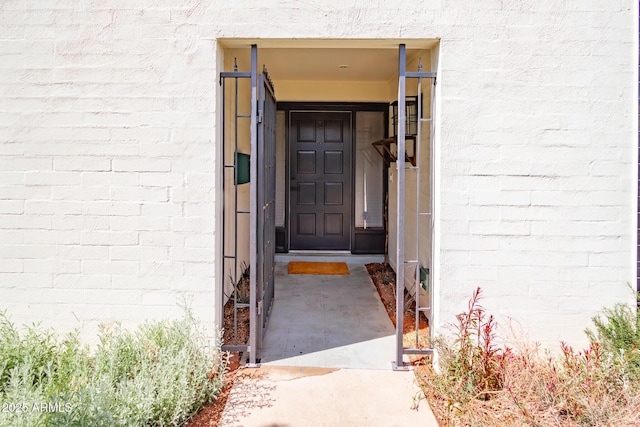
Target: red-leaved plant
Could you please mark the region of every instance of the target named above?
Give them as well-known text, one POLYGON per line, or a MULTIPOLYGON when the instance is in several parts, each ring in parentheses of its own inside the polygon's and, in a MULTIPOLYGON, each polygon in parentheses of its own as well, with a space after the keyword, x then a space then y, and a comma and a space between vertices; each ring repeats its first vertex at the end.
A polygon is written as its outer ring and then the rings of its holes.
POLYGON ((496 344, 496 321, 479 303, 481 292, 479 288, 474 291, 467 310, 456 317, 455 338, 451 341, 442 338, 436 339, 440 371, 426 370, 420 377, 422 388, 434 412, 446 426, 468 426, 501 427, 506 425, 551 426, 561 427, 604 426, 628 427, 640 425, 640 383, 629 367, 631 362, 624 352, 613 352, 594 339, 586 350, 578 352, 565 343, 561 343, 559 355, 542 355, 538 344, 522 344, 516 350, 496 344))
POLYGON ((449 377, 455 381, 460 381, 470 397, 489 400, 494 392, 503 389, 503 367, 506 359, 511 353, 511 349, 507 347, 498 347, 495 343, 496 336, 495 331, 497 325, 493 315, 487 316, 485 310, 479 303, 481 295, 481 289, 477 288, 469 302, 467 311, 457 315, 457 334, 451 354, 452 358, 449 368, 449 377))

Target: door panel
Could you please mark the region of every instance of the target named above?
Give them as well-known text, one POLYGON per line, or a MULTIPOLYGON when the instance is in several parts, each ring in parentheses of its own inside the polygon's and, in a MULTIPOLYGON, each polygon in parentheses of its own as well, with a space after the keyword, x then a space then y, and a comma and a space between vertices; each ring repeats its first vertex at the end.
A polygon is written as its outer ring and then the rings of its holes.
POLYGON ((351 209, 351 112, 292 112, 290 126, 290 145, 292 162, 290 180, 291 202, 290 249, 350 250, 351 209))

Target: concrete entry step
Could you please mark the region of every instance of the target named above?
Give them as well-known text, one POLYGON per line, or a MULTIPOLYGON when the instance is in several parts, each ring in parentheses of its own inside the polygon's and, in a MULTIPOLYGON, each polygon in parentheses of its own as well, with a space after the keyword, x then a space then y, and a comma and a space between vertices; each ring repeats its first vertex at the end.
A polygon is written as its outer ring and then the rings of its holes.
POLYGON ((292 261, 304 261, 327 262, 335 262, 339 261, 354 264, 380 263, 384 261, 384 255, 366 255, 352 254, 349 252, 343 252, 303 251, 290 251, 292 252, 276 254, 275 259, 276 263, 286 263, 292 261))

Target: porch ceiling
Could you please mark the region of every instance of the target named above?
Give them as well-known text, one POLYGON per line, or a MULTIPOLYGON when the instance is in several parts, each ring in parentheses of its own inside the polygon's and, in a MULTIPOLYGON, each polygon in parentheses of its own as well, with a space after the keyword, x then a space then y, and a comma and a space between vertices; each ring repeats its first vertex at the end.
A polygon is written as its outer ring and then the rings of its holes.
POLYGON ((406 43, 408 59, 437 44, 436 40, 403 41, 393 40, 350 40, 345 41, 327 40, 228 40, 220 43, 226 48, 230 48, 238 59, 239 64, 244 61, 241 57, 248 57, 251 43, 258 43, 258 64, 265 64, 273 80, 335 81, 389 81, 396 76, 398 69, 398 43, 406 43))
POLYGON ((267 66, 269 72, 275 80, 313 80, 336 81, 390 81, 398 71, 398 52, 393 49, 358 49, 354 48, 340 49, 331 49, 319 48, 311 49, 296 48, 292 49, 259 49, 259 61, 267 66))

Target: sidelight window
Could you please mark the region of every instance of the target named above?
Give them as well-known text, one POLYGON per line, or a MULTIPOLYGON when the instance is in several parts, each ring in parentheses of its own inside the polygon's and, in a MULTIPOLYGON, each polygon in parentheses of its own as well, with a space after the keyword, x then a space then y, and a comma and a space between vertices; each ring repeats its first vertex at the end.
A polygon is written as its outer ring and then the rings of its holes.
POLYGON ((384 181, 383 160, 371 144, 385 137, 384 133, 385 125, 384 113, 380 111, 358 111, 356 115, 356 148, 355 171, 355 228, 383 228, 384 192, 384 181))

